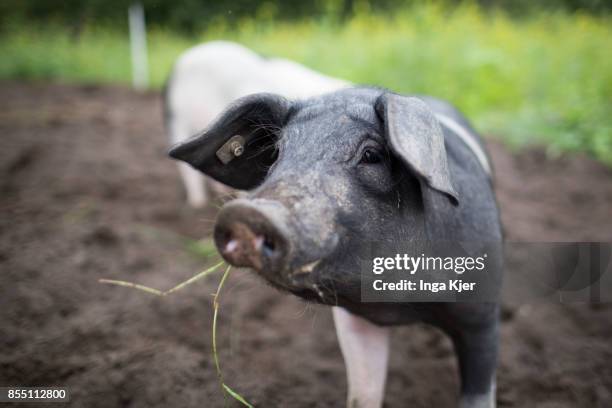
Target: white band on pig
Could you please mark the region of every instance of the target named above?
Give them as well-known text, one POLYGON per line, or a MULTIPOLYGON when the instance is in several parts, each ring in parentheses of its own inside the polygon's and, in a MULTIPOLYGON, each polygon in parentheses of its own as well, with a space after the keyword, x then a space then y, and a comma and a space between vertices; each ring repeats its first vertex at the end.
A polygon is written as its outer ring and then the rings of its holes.
POLYGON ((459 137, 474 154, 485 171, 490 176, 491 174, 491 167, 485 153, 481 147, 472 136, 470 132, 451 118, 442 114, 434 114, 440 123, 459 137))

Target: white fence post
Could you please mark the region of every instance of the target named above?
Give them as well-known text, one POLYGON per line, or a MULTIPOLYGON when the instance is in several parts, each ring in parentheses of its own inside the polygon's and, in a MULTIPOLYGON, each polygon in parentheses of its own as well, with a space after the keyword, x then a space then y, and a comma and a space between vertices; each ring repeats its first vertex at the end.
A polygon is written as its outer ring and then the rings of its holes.
POLYGON ((142 90, 146 89, 149 83, 148 72, 147 48, 145 19, 143 5, 139 2, 135 2, 128 9, 131 55, 132 67, 133 85, 135 89, 142 90))

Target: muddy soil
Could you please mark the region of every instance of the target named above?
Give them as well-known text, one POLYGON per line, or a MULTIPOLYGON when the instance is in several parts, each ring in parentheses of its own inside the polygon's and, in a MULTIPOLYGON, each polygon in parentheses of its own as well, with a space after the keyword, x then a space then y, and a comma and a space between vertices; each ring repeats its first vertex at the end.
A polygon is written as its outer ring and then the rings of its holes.
MULTIPOLYGON (((221 275, 211 276, 166 299, 98 283, 99 278, 125 279, 165 290, 201 270, 207 262, 189 250, 189 242, 209 235, 216 207, 197 212, 186 208, 175 165, 165 157, 166 143, 161 116, 160 96, 156 93, 141 94, 119 87, 78 86, 3 82, 0 91, 0 385, 53 385, 70 387, 73 407, 222 407, 225 401, 218 385, 211 352, 212 296, 221 275)), ((243 271, 233 271, 222 296, 218 340, 225 381, 259 407, 341 407, 345 401, 345 374, 329 310, 280 293, 243 271)), ((498 383, 499 407, 612 407, 612 306, 547 302, 542 304, 504 306, 498 383)), ((504 226, 508 239, 533 241, 612 240, 612 171, 581 155, 551 159, 540 148, 514 153, 496 142, 490 141, 504 226)), ((449 340, 435 329, 420 325, 395 328, 385 407, 454 407, 458 392, 456 365, 449 340)))

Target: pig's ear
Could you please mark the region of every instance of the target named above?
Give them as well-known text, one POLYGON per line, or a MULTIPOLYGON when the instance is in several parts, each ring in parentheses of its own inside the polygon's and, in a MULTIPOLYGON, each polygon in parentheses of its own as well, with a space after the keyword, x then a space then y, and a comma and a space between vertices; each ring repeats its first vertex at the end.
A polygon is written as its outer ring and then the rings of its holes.
POLYGON ((379 97, 376 103, 376 111, 384 123, 385 134, 391 151, 418 177, 421 182, 422 187, 427 187, 445 195, 453 205, 458 205, 458 196, 451 183, 443 134, 440 126, 432 111, 425 102, 417 98, 385 93, 379 97))
POLYGON ((269 168, 275 162, 277 155, 275 145, 281 129, 284 125, 291 105, 289 101, 278 95, 263 93, 257 93, 238 99, 229 106, 207 129, 191 138, 172 147, 168 154, 173 158, 187 162, 193 167, 222 183, 237 189, 248 190, 258 186, 266 176, 269 168))

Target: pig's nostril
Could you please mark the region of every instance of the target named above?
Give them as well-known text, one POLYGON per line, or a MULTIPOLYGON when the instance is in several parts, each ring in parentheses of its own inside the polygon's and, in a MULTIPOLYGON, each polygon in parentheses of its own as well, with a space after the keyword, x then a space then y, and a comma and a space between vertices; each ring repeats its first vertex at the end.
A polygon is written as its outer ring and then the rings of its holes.
MULTIPOLYGON (((219 214, 214 233, 216 245, 224 259, 229 263, 235 266, 242 266, 251 267, 260 272, 273 276, 284 270, 288 261, 289 249, 287 234, 284 230, 285 225, 282 221, 274 220, 280 216, 270 210, 268 215, 251 203, 238 200, 226 205, 219 214)), ((265 206, 264 210, 268 211, 265 206)))
POLYGON ((276 245, 273 239, 272 239, 268 236, 264 236, 264 247, 268 248, 269 250, 274 251, 276 246, 276 245))
POLYGON ((262 254, 267 257, 272 257, 274 254, 276 246, 274 241, 268 236, 266 236, 268 235, 264 236, 263 242, 261 248, 262 254))

